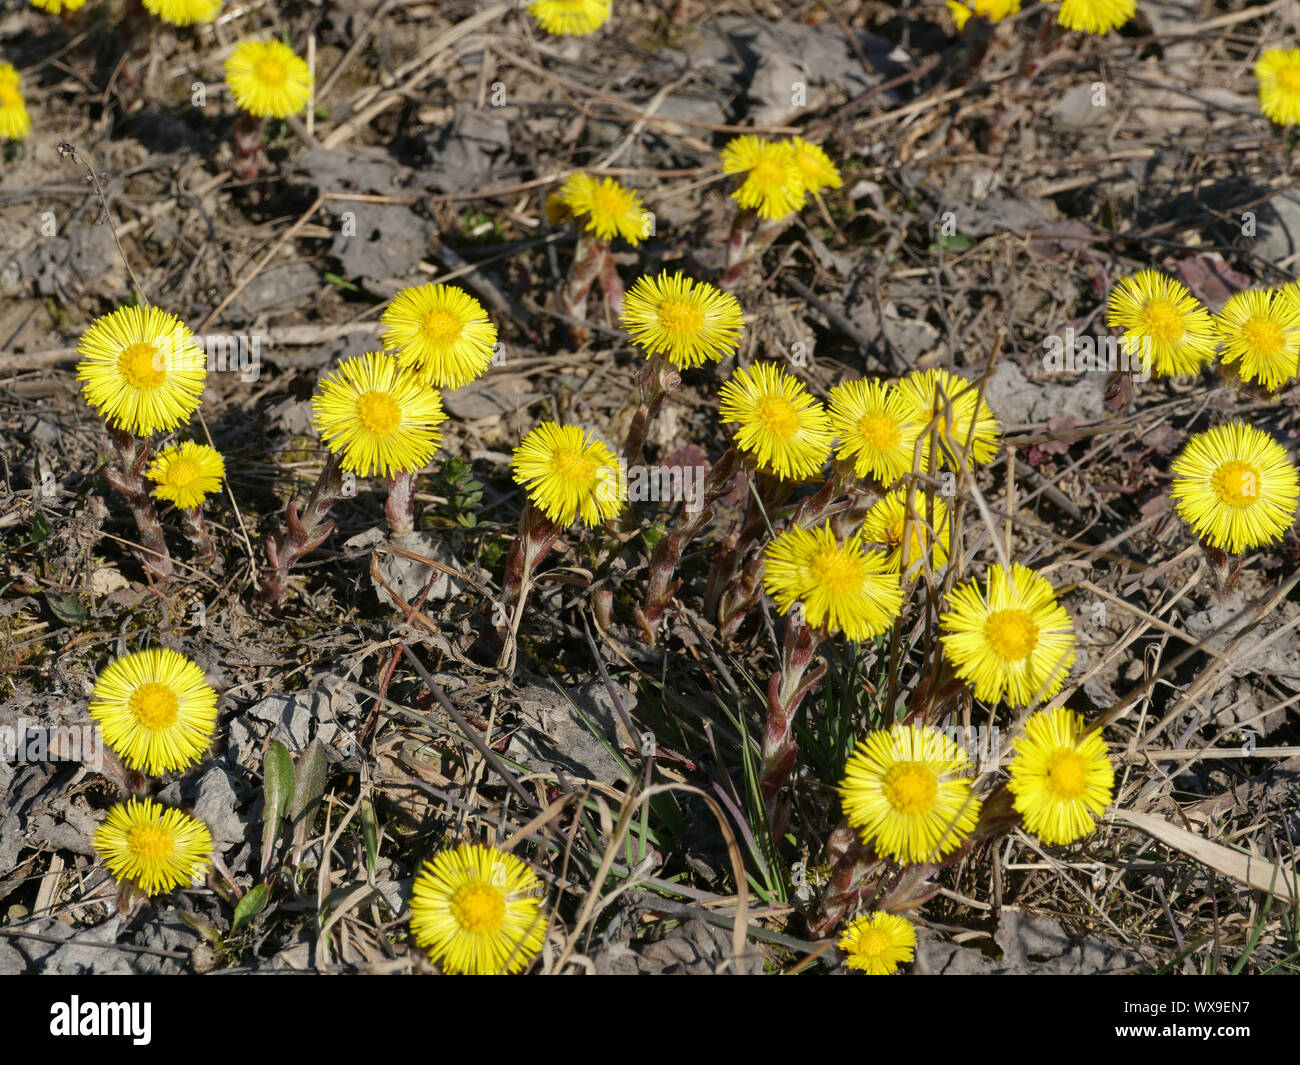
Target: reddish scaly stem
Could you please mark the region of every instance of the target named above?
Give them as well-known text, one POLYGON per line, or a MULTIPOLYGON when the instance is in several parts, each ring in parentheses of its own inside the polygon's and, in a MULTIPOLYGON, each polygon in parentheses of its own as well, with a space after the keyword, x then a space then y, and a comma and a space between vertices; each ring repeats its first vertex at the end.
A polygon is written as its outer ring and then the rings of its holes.
POLYGON ((113 460, 105 470, 105 478, 127 503, 133 514, 140 537, 142 550, 138 555, 150 574, 159 579, 171 576, 174 570, 163 531, 158 519, 144 476, 144 470, 152 446, 148 439, 139 440, 130 432, 109 426, 109 435, 113 449, 113 460))
POLYGON ((792 614, 787 619, 780 670, 770 678, 767 695, 767 717, 763 736, 759 786, 774 837, 781 838, 789 813, 778 806, 777 795, 789 777, 796 763, 797 747, 793 734, 794 717, 806 694, 822 680, 828 667, 824 660, 808 674, 817 642, 813 630, 800 618, 792 614))
POLYGON ((580 346, 590 340, 590 332, 585 325, 587 315, 586 308, 591 288, 601 274, 609 254, 608 243, 583 228, 579 233, 569 277, 561 293, 561 308, 563 313, 575 323, 571 325, 573 343, 580 346))
POLYGON ((505 643, 497 666, 506 670, 513 667, 517 634, 536 568, 549 552, 562 530, 531 503, 527 503, 521 515, 519 532, 507 556, 503 581, 503 597, 498 609, 494 609, 493 623, 505 643))
POLYGON ((118 32, 124 48, 124 54, 116 81, 118 95, 125 102, 129 102, 139 95, 145 67, 149 56, 153 26, 149 15, 140 0, 127 0, 126 8, 118 25, 118 32))
POLYGON ((743 209, 738 211, 734 219, 727 247, 727 267, 719 286, 722 290, 734 293, 739 286, 747 269, 753 264, 757 264, 767 250, 790 223, 793 214, 784 218, 768 221, 760 220, 753 209, 743 209))
POLYGON ((251 182, 257 179, 259 172, 258 152, 263 144, 265 120, 254 116, 241 110, 233 123, 231 137, 233 153, 231 167, 237 178, 244 182, 251 182))
POLYGON ((385 511, 390 531, 394 536, 411 532, 414 527, 414 473, 402 471, 387 482, 388 492, 385 511))
POLYGON ((331 452, 300 517, 295 500, 288 503, 285 514, 285 528, 271 535, 267 541, 268 568, 264 580, 263 597, 270 605, 278 605, 287 590, 288 573, 297 562, 322 544, 334 529, 334 523, 327 516, 330 509, 343 495, 343 476, 339 457, 331 452))
POLYGON ((194 565, 211 569, 217 559, 216 547, 203 518, 201 505, 181 511, 181 521, 182 529, 194 549, 194 565))
POLYGON ((681 382, 680 373, 660 356, 652 356, 636 376, 642 400, 633 416, 623 450, 623 456, 629 467, 640 465, 644 457, 644 442, 649 423, 660 408, 667 395, 678 388, 681 382))

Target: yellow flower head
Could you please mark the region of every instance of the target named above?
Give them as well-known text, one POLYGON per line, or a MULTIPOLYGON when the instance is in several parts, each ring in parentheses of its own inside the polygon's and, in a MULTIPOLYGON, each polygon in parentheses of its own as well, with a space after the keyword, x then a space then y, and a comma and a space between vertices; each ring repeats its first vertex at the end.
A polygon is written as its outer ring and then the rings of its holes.
POLYGON ((90 717, 101 725, 104 740, 129 768, 155 776, 195 765, 211 743, 217 717, 217 694, 206 681, 199 665, 172 649, 150 649, 125 655, 111 662, 96 679, 89 706, 90 717))
POLYGON ((783 219, 802 208, 807 197, 803 174, 789 142, 774 142, 751 135, 742 135, 731 140, 724 148, 722 154, 722 169, 725 174, 745 174, 745 181, 730 195, 744 208, 754 209, 761 218, 768 220, 783 219))
POLYGON ((575 218, 587 217, 586 228, 603 240, 611 240, 616 234, 635 247, 649 232, 649 215, 637 193, 610 178, 597 179, 585 173, 580 172, 569 176, 557 195, 575 218))
POLYGON ((852 459, 857 477, 872 477, 887 487, 912 468, 915 444, 924 421, 919 421, 913 406, 899 390, 877 381, 857 379, 836 385, 828 395, 828 411, 831 427, 840 441, 837 451, 839 459, 852 459))
POLYGON ((375 470, 385 478, 422 469, 434 455, 441 442, 440 426, 446 417, 439 392, 416 375, 401 368, 394 357, 380 353, 370 353, 342 361, 337 371, 326 376, 312 401, 313 424, 331 452, 340 455, 343 469, 365 477, 375 470))
POLYGON ((809 194, 817 195, 824 188, 842 188, 842 178, 838 169, 820 146, 810 143, 799 137, 794 137, 788 144, 806 190, 809 194))
POLYGON ((808 480, 818 474, 829 455, 834 440, 828 416, 820 402, 808 394, 802 383, 774 364, 760 363, 748 368, 737 368, 720 390, 720 415, 722 423, 740 423, 734 438, 737 447, 754 458, 759 468, 787 480, 808 480))
POLYGON ((173 25, 182 27, 198 23, 214 22, 220 11, 222 0, 143 0, 144 7, 163 21, 173 25))
POLYGON ((1297 373, 1300 363, 1300 304, 1284 289, 1267 291, 1245 291, 1236 293, 1226 301, 1215 322, 1223 344, 1222 360, 1225 365, 1240 361, 1239 372, 1242 380, 1258 382, 1270 391, 1275 391, 1297 373))
POLYGON ((991 23, 996 23, 1020 11, 1020 0, 946 0, 946 5, 952 15, 957 31, 962 31, 971 17, 982 18, 991 23))
POLYGON ((897 971, 899 963, 912 960, 916 943, 915 929, 907 919, 898 915, 878 911, 859 916, 846 927, 837 945, 847 955, 846 964, 851 969, 862 971, 869 975, 889 975, 897 971))
POLYGON ((561 426, 553 422, 543 422, 533 429, 513 452, 512 463, 516 483, 526 488, 530 500, 554 523, 567 527, 579 516, 589 526, 608 520, 621 511, 627 499, 626 487, 617 459, 605 444, 576 426, 561 426))
POLYGON ((671 276, 665 271, 657 277, 645 275, 637 279, 625 297, 620 322, 636 342, 650 355, 662 355, 678 369, 694 368, 708 361, 719 361, 737 350, 744 327, 744 320, 737 298, 705 282, 692 281, 679 272, 671 276))
POLYGON ((155 307, 126 306, 95 320, 81 337, 77 350, 81 357, 77 373, 86 401, 116 428, 144 436, 160 431, 170 431, 187 422, 199 406, 206 373, 206 354, 180 319, 155 307))
POLYGON ((1269 48, 1261 54, 1254 67, 1254 73, 1259 82, 1258 94, 1261 111, 1274 123, 1283 126, 1292 126, 1300 124, 1300 49, 1269 48))
POLYGON ((417 944, 449 974, 494 975, 523 971, 542 948, 547 920, 541 908, 542 881, 518 858, 483 845, 467 844, 441 852, 423 866, 412 887, 410 928, 417 944))
POLYGON ((20 77, 16 69, 9 62, 0 62, 0 140, 18 141, 27 137, 31 130, 31 122, 20 87, 20 77))
POLYGON ((529 6, 529 11, 542 29, 550 35, 585 36, 597 31, 610 17, 612 0, 534 0, 529 6))
POLYGON ((454 286, 429 283, 401 290, 382 313, 383 342, 386 349, 396 351, 401 363, 414 369, 437 388, 455 389, 469 383, 485 373, 493 361, 498 334, 479 301, 454 286))
POLYGON ((936 861, 955 850, 975 827, 982 803, 972 795, 973 764, 952 738, 929 726, 899 725, 872 733, 861 741, 848 760, 839 793, 849 824, 857 828, 864 842, 874 847, 877 854, 906 864, 936 861))
POLYGON ((1125 330, 1125 349, 1131 361, 1141 358, 1144 366, 1149 350, 1151 371, 1161 377, 1196 374, 1213 360, 1219 339, 1215 322, 1209 313, 1181 282, 1153 270, 1144 270, 1119 281, 1111 292, 1108 303, 1107 324, 1125 330))
POLYGON ((1057 601, 1050 581, 1020 563, 1013 563, 1010 576, 1001 564, 990 568, 984 590, 976 578, 955 587, 949 595, 950 611, 940 615, 940 636, 944 655, 961 679, 974 685, 975 697, 992 703, 1004 697, 1010 705, 1020 707, 1055 694, 1061 687, 1074 661, 1076 640, 1071 617, 1057 601))
POLYGON ((31 0, 33 6, 50 14, 59 15, 66 11, 70 12, 79 10, 88 0, 31 0))
POLYGON ((1136 11, 1136 0, 1062 0, 1057 22, 1067 29, 1100 35, 1121 27, 1133 17, 1136 11))
POLYGON ((225 471, 224 459, 220 453, 208 445, 187 441, 180 445, 167 448, 158 453, 147 471, 147 477, 158 485, 152 493, 158 498, 170 501, 181 510, 189 510, 200 506, 207 496, 220 490, 225 471))
POLYGON ((927 500, 924 493, 912 492, 909 522, 908 490, 901 488, 889 493, 874 504, 864 520, 861 533, 864 542, 884 544, 887 564, 893 572, 901 572, 903 565, 904 531, 906 525, 910 526, 907 547, 907 577, 913 577, 925 569, 924 555, 928 544, 931 550, 930 568, 936 570, 947 562, 951 534, 948 510, 942 499, 934 495, 932 518, 927 519, 927 500))
POLYGON ((306 62, 279 40, 260 41, 249 40, 237 45, 224 64, 225 77, 239 108, 258 118, 283 118, 301 113, 311 100, 314 78, 306 62))
POLYGON ((1236 421, 1195 434, 1169 468, 1173 476, 1171 495, 1179 515, 1206 544, 1235 554, 1279 541, 1293 524, 1297 500, 1300 495, 1300 476, 1281 445, 1269 433, 1236 421))
POLYGON ((913 419, 918 423, 921 441, 920 468, 923 473, 929 469, 930 421, 937 417, 936 435, 939 446, 938 467, 946 465, 954 469, 962 465, 969 469, 973 463, 984 464, 992 461, 999 451, 1001 427, 994 413, 971 382, 944 369, 911 372, 899 381, 898 390, 911 409, 913 419))
POLYGON ((1012 742, 1016 753, 1009 769, 1009 789, 1014 797, 1013 807, 1022 815, 1026 829, 1048 845, 1067 845, 1093 832, 1093 817, 1101 815, 1112 800, 1114 771, 1099 730, 1085 735, 1082 716, 1062 707, 1033 714, 1025 724, 1024 735, 1012 742))
POLYGON ((858 642, 871 639, 885 631, 902 610, 902 595, 897 572, 890 572, 881 553, 865 549, 857 533, 840 545, 828 522, 821 528, 809 530, 796 526, 778 534, 765 550, 764 586, 784 616, 800 603, 805 621, 814 628, 825 627, 829 634, 842 631, 846 639, 858 642))
POLYGON ((114 805, 94 834, 92 844, 118 883, 131 881, 150 897, 192 883, 205 873, 210 865, 213 847, 211 835, 205 823, 174 808, 166 807, 148 798, 131 800, 114 805))

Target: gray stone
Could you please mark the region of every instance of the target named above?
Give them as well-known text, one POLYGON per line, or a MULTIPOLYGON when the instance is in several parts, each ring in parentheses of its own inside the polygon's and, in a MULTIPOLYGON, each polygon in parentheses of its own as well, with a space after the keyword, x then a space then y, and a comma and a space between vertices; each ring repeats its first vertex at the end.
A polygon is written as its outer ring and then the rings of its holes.
MULTIPOLYGON (((557 766, 586 778, 611 783, 627 779, 627 772, 609 748, 619 750, 639 742, 635 737, 628 737, 607 689, 601 681, 596 680, 581 685, 564 694, 545 684, 530 685, 519 694, 520 714, 526 726, 513 735, 509 755, 535 771, 548 771, 557 766)), ((619 687, 623 707, 630 713, 635 707, 635 695, 619 687)))

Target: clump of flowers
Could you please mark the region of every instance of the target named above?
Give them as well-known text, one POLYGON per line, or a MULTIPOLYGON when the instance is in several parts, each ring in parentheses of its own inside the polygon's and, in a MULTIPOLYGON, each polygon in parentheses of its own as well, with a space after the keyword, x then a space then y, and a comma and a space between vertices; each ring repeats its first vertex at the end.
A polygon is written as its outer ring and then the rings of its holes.
POLYGON ((1264 49, 1254 66, 1253 71, 1258 81, 1258 98, 1261 111, 1269 120, 1278 125, 1288 127, 1300 124, 1300 49, 1275 48, 1264 49))
POLYGON ((846 963, 849 968, 871 975, 889 975, 896 972, 900 963, 912 961, 916 942, 915 928, 907 919, 898 915, 884 912, 873 912, 856 917, 844 930, 838 943, 839 948, 846 953, 846 963))
POLYGON ((989 569, 983 588, 975 577, 951 590, 948 611, 940 615, 940 639, 945 657, 960 678, 973 685, 976 698, 994 703, 1004 697, 1011 706, 1023 707, 1059 692, 1074 660, 1076 638, 1070 616, 1056 600, 1054 589, 1048 580, 1020 563, 1014 563, 1009 571, 1000 564, 989 569))
POLYGON ((238 44, 224 63, 225 77, 240 112, 236 119, 232 133, 234 153, 232 168, 241 180, 254 181, 258 173, 257 152, 262 142, 266 118, 286 118, 301 113, 311 100, 315 79, 306 62, 284 43, 277 40, 246 40, 238 44))
POLYGON ((1024 734, 1013 741, 1015 755, 1010 766, 1008 788, 1015 797, 1013 806, 1023 816, 1025 828, 1048 845, 1063 845, 1077 841, 1094 831, 1094 818, 1100 816, 1113 799, 1114 771, 1100 732, 1085 730, 1082 716, 1063 707, 1033 714, 1025 724, 1024 734))
POLYGON ((874 732, 859 744, 847 762, 839 794, 849 823, 878 854, 904 863, 934 862, 955 850, 974 829, 982 803, 972 793, 973 765, 952 738, 929 726, 899 725, 874 732))
POLYGON ((547 918, 541 907, 542 884, 536 874, 519 858, 484 845, 468 844, 443 851, 423 866, 412 887, 410 928, 417 944, 449 974, 495 975, 520 972, 527 968, 543 946, 547 918))
POLYGON ((166 807, 148 798, 131 798, 112 807, 92 838, 93 846, 118 883, 132 883, 150 897, 191 883, 210 867, 213 845, 210 831, 204 822, 177 809, 166 807))

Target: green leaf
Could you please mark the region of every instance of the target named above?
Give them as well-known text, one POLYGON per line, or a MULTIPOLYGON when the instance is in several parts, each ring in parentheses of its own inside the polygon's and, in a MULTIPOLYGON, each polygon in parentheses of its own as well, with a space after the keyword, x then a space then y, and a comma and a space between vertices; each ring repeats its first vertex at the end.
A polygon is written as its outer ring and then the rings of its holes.
POLYGON ((62 596, 47 592, 45 596, 48 605, 51 611, 58 619, 66 624, 75 625, 85 621, 89 615, 85 607, 75 595, 62 596))
POLYGON ((361 290, 359 286, 333 273, 327 272, 323 275, 326 281, 340 289, 351 292, 360 292, 361 290))
POLYGON ((325 789, 328 773, 328 767, 324 747, 319 739, 314 739, 299 758, 296 772, 294 793, 290 804, 289 815, 294 828, 292 863, 296 866, 299 861, 325 789))
POLYGON ((279 834, 281 820, 288 812, 295 791, 294 768, 291 756, 287 748, 277 740, 268 745, 264 758, 264 791, 263 836, 261 858, 261 868, 264 874, 269 867, 274 846, 279 834))
POLYGON ((261 883, 249 890, 239 901, 236 907, 232 927, 232 933, 249 924, 265 909, 269 901, 269 889, 265 883, 261 883))
POLYGON ((361 801, 359 812, 366 851, 367 869, 370 879, 373 880, 379 842, 379 836, 376 813, 373 802, 368 797, 361 801))
POLYGON ((38 545, 47 539, 52 533, 52 527, 41 512, 35 512, 32 518, 32 535, 30 541, 33 545, 38 545))
POLYGON ((938 241, 930 244, 928 250, 930 254, 937 254, 941 248, 945 251, 961 252, 969 250, 973 245, 973 241, 965 235, 960 233, 949 235, 941 234, 938 241))

